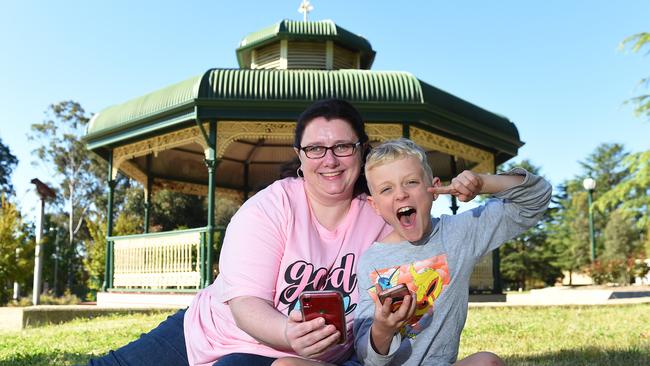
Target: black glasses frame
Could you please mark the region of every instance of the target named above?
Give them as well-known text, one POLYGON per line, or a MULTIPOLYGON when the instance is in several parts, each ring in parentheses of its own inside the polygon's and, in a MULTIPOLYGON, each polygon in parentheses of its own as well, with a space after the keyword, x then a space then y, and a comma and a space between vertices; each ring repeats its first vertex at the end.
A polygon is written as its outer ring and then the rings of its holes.
POLYGON ((325 146, 316 145, 304 146, 298 146, 297 148, 305 153, 305 157, 312 159, 318 159, 322 158, 327 154, 327 150, 331 150, 333 154, 337 157, 345 157, 353 155, 362 142, 358 141, 355 143, 341 143, 330 146, 329 147, 325 146), (350 153, 345 153, 343 154, 337 153, 335 149, 342 146, 351 146, 351 150, 350 153), (314 152, 310 149, 314 149, 316 148, 324 148, 323 153, 318 156, 313 156, 314 152))

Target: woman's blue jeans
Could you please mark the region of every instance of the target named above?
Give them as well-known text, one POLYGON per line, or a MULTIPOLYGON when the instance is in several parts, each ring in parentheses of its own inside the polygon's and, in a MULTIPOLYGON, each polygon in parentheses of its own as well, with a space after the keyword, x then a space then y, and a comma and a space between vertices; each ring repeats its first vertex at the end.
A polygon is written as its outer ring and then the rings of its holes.
MULTIPOLYGON (((185 310, 180 310, 166 319, 154 329, 147 333, 141 335, 140 338, 102 357, 90 360, 88 366, 181 366, 188 365, 187 353, 185 344, 183 323, 185 310)), ((269 366, 276 359, 252 354, 235 353, 223 357, 214 364, 220 366, 242 365, 261 366, 269 366)))
POLYGON ((110 352, 106 355, 100 358, 90 360, 88 366, 134 366, 138 365, 145 366, 177 366, 188 365, 187 353, 185 344, 183 322, 185 310, 180 310, 169 317, 155 328, 149 332, 141 335, 140 338, 116 350, 110 352))

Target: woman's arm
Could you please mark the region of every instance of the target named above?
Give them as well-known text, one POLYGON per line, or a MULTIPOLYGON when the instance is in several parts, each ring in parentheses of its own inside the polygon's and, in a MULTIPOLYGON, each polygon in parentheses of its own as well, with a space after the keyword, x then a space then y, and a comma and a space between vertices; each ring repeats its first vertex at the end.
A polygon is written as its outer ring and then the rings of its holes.
POLYGON ((303 323, 299 311, 294 311, 288 318, 276 310, 270 302, 253 296, 242 296, 234 298, 229 301, 229 306, 238 327, 260 342, 278 350, 295 352, 299 355, 306 358, 317 358, 338 341, 340 334, 333 325, 324 325, 324 318, 317 318, 303 323))
POLYGON ((253 296, 242 296, 231 299, 228 304, 238 327, 260 342, 278 350, 290 351, 292 349, 285 336, 284 328, 286 327, 287 317, 282 314, 275 309, 270 302, 253 296))

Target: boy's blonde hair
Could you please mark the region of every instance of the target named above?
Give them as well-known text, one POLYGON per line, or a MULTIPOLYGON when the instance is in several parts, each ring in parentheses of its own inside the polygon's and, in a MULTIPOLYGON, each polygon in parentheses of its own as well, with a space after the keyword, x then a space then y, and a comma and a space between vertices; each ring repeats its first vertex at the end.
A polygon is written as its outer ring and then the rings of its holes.
POLYGON ((411 140, 404 138, 398 138, 400 139, 390 140, 385 142, 371 149, 371 150, 366 159, 365 168, 366 177, 369 171, 375 167, 381 165, 408 157, 413 157, 419 160, 427 180, 426 184, 431 184, 433 180, 433 174, 426 155, 425 151, 411 140))

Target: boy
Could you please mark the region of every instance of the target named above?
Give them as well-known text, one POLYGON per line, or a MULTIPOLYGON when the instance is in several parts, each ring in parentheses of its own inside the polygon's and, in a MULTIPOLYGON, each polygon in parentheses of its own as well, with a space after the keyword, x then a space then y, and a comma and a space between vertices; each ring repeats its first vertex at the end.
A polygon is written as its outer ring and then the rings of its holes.
MULTIPOLYGON (((551 198, 551 187, 548 182, 521 169, 516 169, 503 175, 486 175, 465 171, 451 181, 450 186, 442 187, 439 177, 434 178, 427 161, 425 152, 410 140, 400 139, 384 143, 373 149, 366 160, 365 171, 371 195, 368 200, 372 206, 395 230, 380 242, 374 243, 361 257, 357 273, 360 295, 354 326, 355 346, 359 362, 372 365, 449 365, 456 362, 460 337, 466 319, 470 276, 475 264, 484 254, 535 225, 546 209, 551 198), (463 202, 485 193, 494 194, 496 198, 476 208, 455 216, 444 215, 440 218, 431 218, 430 213, 433 201, 440 194, 453 194, 463 202), (381 304, 376 293, 401 283, 406 284, 412 295, 405 296, 401 304, 392 304, 390 297, 381 304)), ((502 365, 503 361, 494 354, 483 352, 469 356, 455 365, 502 365)))

